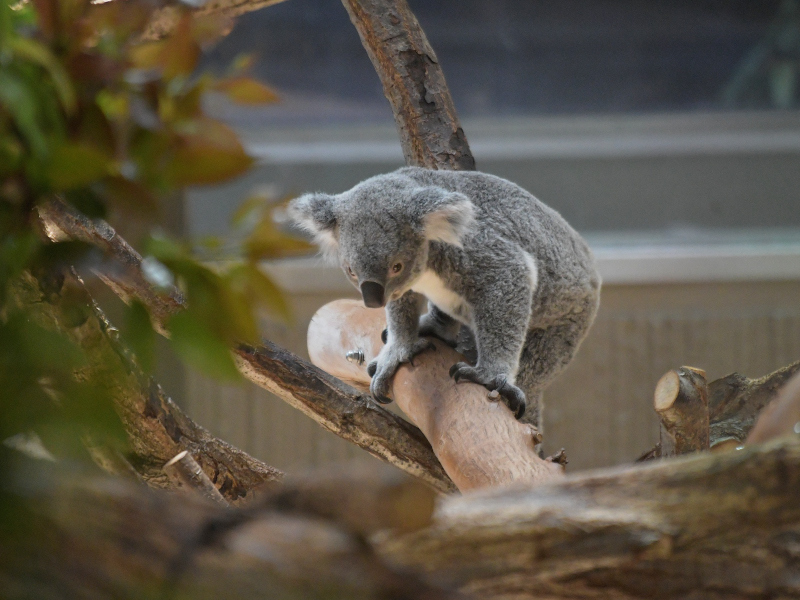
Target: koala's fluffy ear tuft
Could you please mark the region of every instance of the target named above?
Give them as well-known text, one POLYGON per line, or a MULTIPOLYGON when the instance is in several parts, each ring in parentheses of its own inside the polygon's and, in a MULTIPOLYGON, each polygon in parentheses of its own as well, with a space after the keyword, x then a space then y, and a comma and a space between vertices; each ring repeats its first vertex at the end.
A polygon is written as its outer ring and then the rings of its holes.
POLYGON ((298 197, 290 202, 288 208, 289 216, 296 225, 313 235, 315 243, 319 245, 324 255, 330 257, 336 254, 338 247, 337 233, 338 225, 334 208, 335 196, 322 193, 311 193, 298 197))
POLYGON ((462 239, 475 219, 475 207, 466 195, 455 192, 448 192, 440 188, 427 188, 425 193, 427 204, 422 220, 426 238, 431 241, 438 241, 460 247, 462 246, 462 239))

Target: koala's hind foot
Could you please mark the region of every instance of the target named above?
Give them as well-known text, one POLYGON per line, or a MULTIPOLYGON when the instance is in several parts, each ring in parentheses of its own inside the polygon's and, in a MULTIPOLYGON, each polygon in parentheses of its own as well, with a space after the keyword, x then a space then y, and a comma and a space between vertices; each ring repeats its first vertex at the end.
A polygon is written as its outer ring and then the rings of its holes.
POLYGON ((372 377, 370 391, 375 400, 383 405, 393 402, 388 396, 392 378, 400 366, 405 363, 413 363, 413 358, 426 350, 435 348, 434 344, 429 340, 421 338, 408 345, 395 342, 385 345, 376 358, 370 362, 367 368, 367 373, 372 377))
POLYGON ((497 391, 516 419, 520 419, 524 414, 526 409, 526 398, 524 392, 516 386, 510 383, 505 375, 489 375, 477 366, 473 367, 462 361, 452 366, 450 370, 450 376, 458 383, 463 380, 479 384, 485 387, 490 391, 497 391))
POLYGON ((419 337, 433 337, 441 341, 454 348, 456 347, 461 324, 429 302, 429 308, 428 312, 420 317, 419 322, 419 337))

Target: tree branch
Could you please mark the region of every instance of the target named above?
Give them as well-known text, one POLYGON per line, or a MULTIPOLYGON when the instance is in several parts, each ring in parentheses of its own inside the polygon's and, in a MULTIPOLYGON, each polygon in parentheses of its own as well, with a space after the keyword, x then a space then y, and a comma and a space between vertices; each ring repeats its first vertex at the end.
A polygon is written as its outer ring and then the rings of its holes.
MULTIPOLYGON (((260 347, 240 347, 234 350, 238 366, 245 377, 307 414, 324 428, 355 444, 376 456, 422 479, 440 491, 451 492, 457 489, 444 471, 424 436, 418 429, 403 419, 378 406, 374 401, 296 356, 267 341, 260 347)), ((55 201, 43 206, 39 213, 49 234, 83 241, 97 246, 124 267, 96 273, 126 303, 136 298, 147 306, 155 320, 155 325, 162 333, 166 333, 166 323, 170 316, 185 306, 184 298, 176 288, 165 294, 156 292, 141 272, 141 256, 105 222, 89 220, 61 202, 55 201)), ((177 450, 163 459, 162 464, 176 454, 177 450)))
POLYGON ((704 371, 690 367, 682 367, 665 374, 657 383, 654 398, 654 408, 661 421, 661 456, 671 456, 709 449, 709 427, 708 394, 704 371))
MULTIPOLYGON (((695 405, 693 416, 685 415, 680 421, 687 430, 681 434, 697 440, 702 439, 703 421, 702 409, 698 408, 703 401, 702 396, 707 395, 708 427, 708 446, 715 451, 744 444, 762 409, 775 399, 781 389, 794 374, 800 372, 800 360, 760 378, 748 378, 738 373, 733 373, 708 384, 696 376, 679 378, 673 381, 673 377, 678 377, 678 371, 668 372, 657 384, 654 401, 658 412, 659 402, 663 402, 674 393, 684 398, 684 402, 695 405), (695 417, 700 421, 693 421, 695 417)), ((661 442, 643 454, 638 460, 642 461, 683 453, 671 449, 671 442, 664 444, 664 435, 661 442)), ((689 452, 701 448, 693 442, 681 446, 683 450, 689 452)))
POLYGON ((305 481, 298 486, 288 483, 250 509, 231 511, 191 495, 167 494, 115 478, 83 476, 65 471, 63 465, 53 472, 40 472, 35 464, 25 464, 25 475, 36 472, 36 486, 25 485, 26 477, 13 477, 2 482, 3 491, 4 507, 13 506, 19 526, 0 543, 0 574, 4 598, 191 598, 195 600, 250 598, 328 600, 376 600, 395 599, 447 600, 461 597, 412 573, 395 568, 376 555, 364 532, 364 522, 382 528, 428 522, 434 504, 430 497, 423 507, 409 505, 419 499, 418 492, 407 486, 343 479, 338 490, 325 481, 321 487, 305 481), (387 522, 376 499, 397 496, 393 522, 387 522), (362 511, 358 529, 350 527, 354 507, 362 511), (319 506, 316 500, 348 498, 348 501, 319 506), (364 502, 358 490, 370 490, 369 500, 364 502))
POLYGON ((16 301, 44 327, 60 330, 84 350, 89 362, 87 375, 107 387, 113 397, 116 409, 128 433, 131 455, 127 457, 146 482, 155 487, 175 488, 175 483, 168 478, 163 469, 164 464, 181 451, 188 450, 227 500, 235 503, 250 498, 254 489, 266 483, 279 481, 283 474, 212 435, 189 419, 152 379, 143 373, 120 341, 118 332, 107 321, 77 277, 68 273, 61 287, 44 294, 33 276, 24 277, 15 288, 16 301), (87 310, 80 318, 75 318, 72 301, 80 300, 87 310))
POLYGON ((342 0, 381 81, 384 91, 393 111, 403 151, 407 164, 431 168, 458 170, 475 170, 475 162, 461 126, 440 65, 423 31, 405 0, 342 0))

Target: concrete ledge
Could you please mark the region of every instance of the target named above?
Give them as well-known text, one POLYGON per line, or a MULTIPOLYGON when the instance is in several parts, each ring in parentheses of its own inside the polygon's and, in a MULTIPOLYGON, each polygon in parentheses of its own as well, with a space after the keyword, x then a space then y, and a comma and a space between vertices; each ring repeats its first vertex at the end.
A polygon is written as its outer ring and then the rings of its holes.
MULTIPOLYGON (((706 232, 699 231, 673 234, 590 234, 586 236, 596 255, 598 267, 605 285, 628 285, 699 282, 770 281, 800 280, 800 231, 793 230, 775 231, 757 231, 706 232)), ((335 292, 354 295, 355 290, 338 267, 327 265, 318 257, 281 260, 265 264, 266 269, 279 285, 289 293, 335 292)))

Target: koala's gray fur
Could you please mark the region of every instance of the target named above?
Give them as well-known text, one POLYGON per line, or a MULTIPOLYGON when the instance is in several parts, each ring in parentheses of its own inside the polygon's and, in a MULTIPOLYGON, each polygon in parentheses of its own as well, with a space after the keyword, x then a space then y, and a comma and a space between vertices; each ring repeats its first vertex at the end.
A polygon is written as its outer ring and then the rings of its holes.
POLYGON ((572 358, 593 321, 599 302, 600 279, 587 243, 558 214, 518 186, 506 180, 480 172, 442 171, 410 167, 371 178, 338 195, 309 194, 292 201, 289 211, 295 222, 313 234, 325 253, 336 258, 369 305, 380 306, 387 300, 388 342, 369 367, 372 394, 378 401, 386 402, 391 379, 398 367, 431 345, 423 336, 432 335, 453 344, 463 323, 473 332, 477 349, 477 364, 458 363, 451 370, 451 376, 497 389, 517 418, 527 411, 525 420, 539 427, 541 392, 572 358), (419 293, 428 298, 428 312, 419 318, 419 293))

